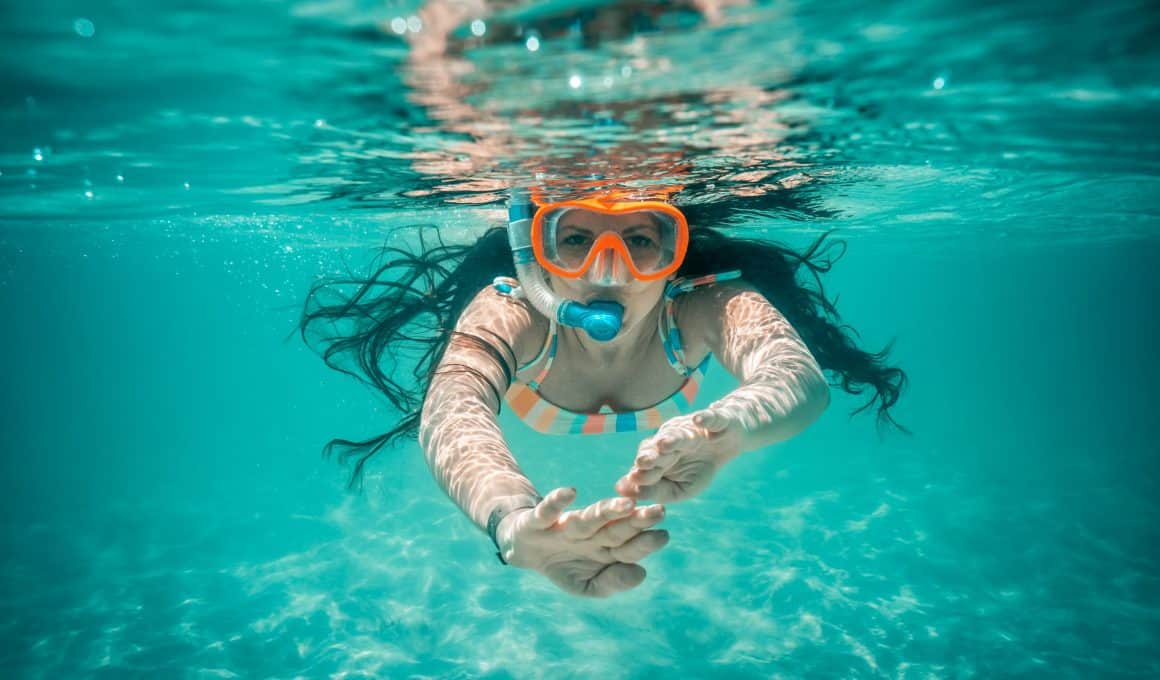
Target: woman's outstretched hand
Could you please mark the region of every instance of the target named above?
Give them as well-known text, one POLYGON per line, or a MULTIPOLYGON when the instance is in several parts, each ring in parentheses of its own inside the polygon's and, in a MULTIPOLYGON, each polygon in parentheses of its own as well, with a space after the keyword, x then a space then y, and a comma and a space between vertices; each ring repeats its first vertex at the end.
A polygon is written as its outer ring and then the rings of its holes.
POLYGON ((605 597, 637 586, 645 579, 646 571, 637 562, 668 544, 668 532, 663 530, 645 530, 663 520, 664 508, 661 504, 636 509, 633 499, 613 498, 601 500, 581 510, 564 511, 576 498, 575 488, 558 488, 551 492, 534 508, 517 511, 508 516, 500 526, 497 537, 509 564, 534 570, 546 576, 560 588, 574 595, 605 597))
POLYGON ((708 409, 677 417, 665 422, 654 435, 641 441, 633 468, 617 482, 615 489, 618 494, 634 500, 648 499, 663 502, 677 501, 692 497, 704 490, 721 467, 741 453, 743 429, 732 418, 718 410, 708 409))

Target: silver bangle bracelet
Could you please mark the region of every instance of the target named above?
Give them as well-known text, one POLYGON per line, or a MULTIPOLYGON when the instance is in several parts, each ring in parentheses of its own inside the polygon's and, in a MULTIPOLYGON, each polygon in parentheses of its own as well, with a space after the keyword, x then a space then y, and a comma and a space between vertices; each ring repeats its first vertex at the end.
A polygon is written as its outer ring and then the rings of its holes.
POLYGON ((538 496, 525 496, 514 500, 514 503, 502 503, 490 512, 487 525, 487 533, 497 551, 496 555, 502 565, 508 564, 503 557, 496 533, 499 525, 504 517, 513 512, 520 509, 531 509, 536 507, 543 498, 538 496))

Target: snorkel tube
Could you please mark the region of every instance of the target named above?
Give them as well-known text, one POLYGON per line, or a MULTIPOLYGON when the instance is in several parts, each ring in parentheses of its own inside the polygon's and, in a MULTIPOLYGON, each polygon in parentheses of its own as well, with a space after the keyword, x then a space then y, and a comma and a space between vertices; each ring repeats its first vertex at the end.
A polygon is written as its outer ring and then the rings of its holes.
POLYGON ((561 324, 582 329, 594 340, 605 342, 615 337, 620 330, 623 316, 623 306, 613 301, 595 300, 586 305, 563 297, 551 290, 544 278, 543 272, 535 257, 531 240, 532 219, 536 208, 526 190, 512 189, 510 198, 508 235, 517 277, 526 297, 537 310, 561 324))

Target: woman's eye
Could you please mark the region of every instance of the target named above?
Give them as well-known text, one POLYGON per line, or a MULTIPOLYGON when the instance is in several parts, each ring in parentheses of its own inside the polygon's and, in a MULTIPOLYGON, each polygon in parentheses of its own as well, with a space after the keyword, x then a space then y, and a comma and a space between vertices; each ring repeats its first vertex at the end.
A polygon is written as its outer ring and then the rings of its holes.
POLYGON ((586 236, 574 233, 565 237, 561 241, 561 245, 572 247, 579 247, 587 245, 590 243, 590 239, 586 236))
POLYGON ((650 237, 639 235, 630 236, 629 243, 628 243, 630 247, 643 248, 651 248, 655 246, 654 242, 650 237))

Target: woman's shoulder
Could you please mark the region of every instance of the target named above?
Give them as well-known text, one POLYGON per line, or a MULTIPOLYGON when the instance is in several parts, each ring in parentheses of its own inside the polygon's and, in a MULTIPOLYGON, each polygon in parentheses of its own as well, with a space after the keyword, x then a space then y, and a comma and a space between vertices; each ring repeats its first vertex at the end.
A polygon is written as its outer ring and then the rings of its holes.
POLYGON ((703 345, 710 346, 716 344, 711 341, 720 333, 729 301, 737 295, 757 289, 740 277, 697 287, 677 297, 674 301, 674 316, 681 333, 683 341, 688 348, 703 345))
POLYGON ((514 349, 519 365, 531 360, 537 355, 549 329, 549 320, 525 299, 494 285, 488 285, 480 290, 462 312, 456 324, 456 330, 469 333, 478 332, 499 337, 514 349))

